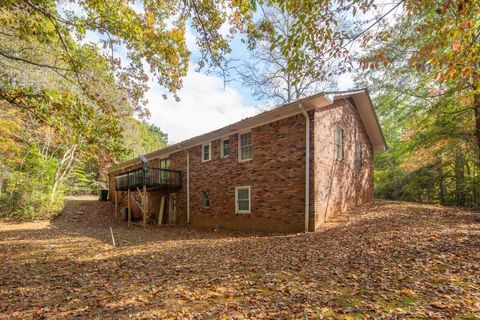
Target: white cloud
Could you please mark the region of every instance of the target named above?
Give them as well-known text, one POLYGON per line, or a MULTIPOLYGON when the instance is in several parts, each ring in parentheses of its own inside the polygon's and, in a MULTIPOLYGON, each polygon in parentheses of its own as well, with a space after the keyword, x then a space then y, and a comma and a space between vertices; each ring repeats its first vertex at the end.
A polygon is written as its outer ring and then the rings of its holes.
POLYGON ((258 110, 253 106, 247 105, 238 91, 228 86, 224 89, 223 80, 218 77, 204 74, 197 72, 189 72, 186 78, 183 79, 184 87, 177 93, 182 101, 176 102, 171 96, 165 101, 162 96, 163 90, 157 84, 153 85, 147 95, 149 102, 149 109, 152 115, 150 121, 158 126, 169 135, 169 142, 174 143, 217 129, 255 114, 258 110))
POLYGON ((349 90, 354 89, 353 73, 351 72, 347 72, 340 75, 335 79, 337 83, 337 88, 340 90, 349 90))

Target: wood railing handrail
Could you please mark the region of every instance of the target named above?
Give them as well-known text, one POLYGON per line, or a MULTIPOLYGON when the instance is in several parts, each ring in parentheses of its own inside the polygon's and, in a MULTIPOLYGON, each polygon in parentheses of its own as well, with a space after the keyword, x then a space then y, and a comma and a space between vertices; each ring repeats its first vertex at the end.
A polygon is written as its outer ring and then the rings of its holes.
POLYGON ((125 190, 145 186, 148 188, 160 188, 164 187, 171 188, 179 188, 181 185, 181 177, 182 179, 181 171, 177 170, 165 169, 154 167, 148 167, 145 173, 143 166, 141 167, 118 174, 115 177, 115 190, 125 190))
MULTIPOLYGON (((150 170, 159 170, 167 172, 174 172, 181 173, 181 171, 179 170, 166 169, 162 168, 154 167, 147 167, 147 171, 150 170)), ((122 172, 115 175, 116 177, 119 176, 125 175, 134 172, 139 171, 143 171, 143 167, 139 167, 141 168, 130 169, 132 170, 122 172)))

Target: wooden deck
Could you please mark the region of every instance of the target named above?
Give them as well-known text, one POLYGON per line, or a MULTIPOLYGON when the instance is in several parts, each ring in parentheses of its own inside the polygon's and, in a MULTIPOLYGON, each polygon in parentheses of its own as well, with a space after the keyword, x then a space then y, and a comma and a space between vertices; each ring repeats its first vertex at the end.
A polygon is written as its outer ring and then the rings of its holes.
POLYGON ((145 173, 144 168, 139 168, 124 172, 116 175, 115 180, 115 187, 116 191, 124 191, 140 189, 145 185, 148 190, 157 189, 168 189, 173 190, 181 188, 181 172, 176 170, 163 169, 157 168, 147 168, 145 173))

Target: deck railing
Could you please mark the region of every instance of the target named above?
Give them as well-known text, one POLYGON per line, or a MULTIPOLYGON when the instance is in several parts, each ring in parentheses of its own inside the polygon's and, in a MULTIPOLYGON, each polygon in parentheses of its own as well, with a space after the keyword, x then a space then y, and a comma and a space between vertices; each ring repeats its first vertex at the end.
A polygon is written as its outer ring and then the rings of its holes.
POLYGON ((148 189, 157 188, 168 188, 173 189, 181 187, 181 172, 176 170, 163 169, 157 168, 147 168, 145 173, 144 168, 139 168, 116 175, 115 187, 117 191, 133 190, 137 188, 141 188, 145 185, 148 189))

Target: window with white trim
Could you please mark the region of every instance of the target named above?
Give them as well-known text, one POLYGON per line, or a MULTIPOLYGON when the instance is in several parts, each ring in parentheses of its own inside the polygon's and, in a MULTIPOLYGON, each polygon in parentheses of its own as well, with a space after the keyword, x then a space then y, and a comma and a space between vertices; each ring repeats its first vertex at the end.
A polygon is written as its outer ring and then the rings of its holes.
POLYGON ((252 141, 251 136, 251 132, 247 132, 245 133, 239 134, 239 161, 244 161, 252 159, 251 149, 252 141))
POLYGON ((209 208, 210 204, 209 199, 208 192, 203 192, 202 203, 203 207, 205 208, 209 208))
POLYGON ((235 213, 240 214, 250 214, 251 212, 251 190, 250 186, 243 186, 241 187, 236 187, 235 190, 235 213))
POLYGON ((343 130, 344 129, 336 127, 335 137, 335 141, 336 159, 339 160, 343 160, 343 154, 344 156, 343 147, 343 130))
POLYGON ((202 155, 201 156, 202 162, 211 160, 211 143, 207 143, 209 144, 203 144, 202 147, 201 151, 202 155))
POLYGON ((223 138, 225 139, 221 139, 221 157, 229 157, 230 155, 230 139, 228 138, 223 138))

